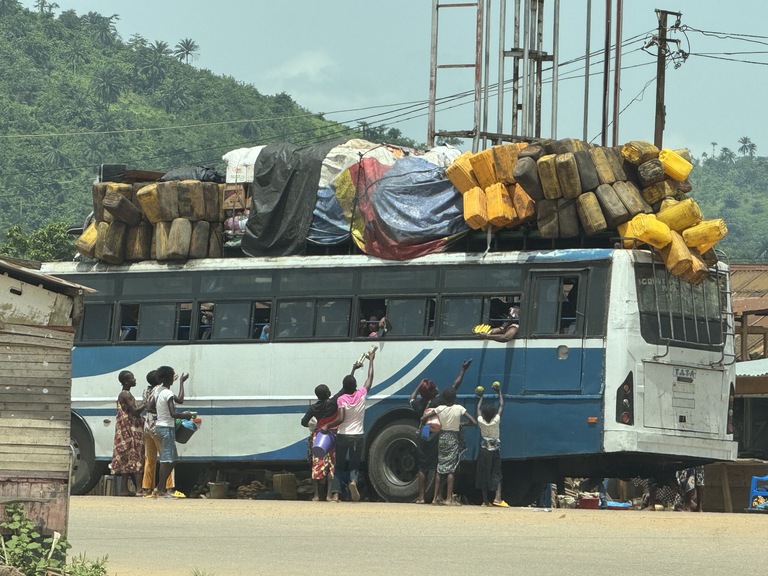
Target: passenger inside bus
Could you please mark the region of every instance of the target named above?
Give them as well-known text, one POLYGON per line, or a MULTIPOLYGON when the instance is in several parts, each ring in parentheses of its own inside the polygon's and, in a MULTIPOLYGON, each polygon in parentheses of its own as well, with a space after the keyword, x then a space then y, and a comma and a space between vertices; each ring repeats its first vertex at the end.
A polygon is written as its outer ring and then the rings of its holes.
POLYGON ((576 333, 577 321, 578 289, 577 278, 565 278, 563 286, 563 296, 561 305, 560 326, 560 333, 565 334, 572 334, 576 333))
POLYGON ((487 332, 477 332, 475 336, 485 339, 493 340, 499 342, 509 342, 515 338, 519 329, 519 303, 514 303, 508 310, 506 317, 500 326, 492 328, 487 332))
POLYGON ((360 326, 360 336, 368 338, 383 338, 391 329, 391 324, 382 311, 376 311, 366 320, 361 317, 360 326))
POLYGON ((198 339, 210 339, 214 315, 214 303, 202 303, 200 306, 200 319, 198 339))

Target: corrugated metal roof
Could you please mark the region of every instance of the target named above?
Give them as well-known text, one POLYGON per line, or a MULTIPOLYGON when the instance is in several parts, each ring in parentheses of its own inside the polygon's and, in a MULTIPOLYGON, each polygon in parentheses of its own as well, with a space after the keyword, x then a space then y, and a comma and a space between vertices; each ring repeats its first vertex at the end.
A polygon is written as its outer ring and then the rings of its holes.
POLYGON ((768 375, 768 359, 761 359, 736 363, 736 377, 760 377, 768 375))
MULTIPOLYGON (((768 265, 760 264, 732 264, 730 267, 731 273, 732 297, 734 313, 738 316, 745 313, 750 313, 747 320, 750 327, 761 327, 768 328, 768 265)), ((748 355, 753 356, 763 356, 765 352, 763 344, 763 336, 758 334, 748 336, 748 355)), ((741 349, 741 337, 737 334, 735 343, 737 354, 741 349)), ((737 324, 737 333, 739 329, 737 324)))
POLYGON ((11 277, 24 282, 43 286, 47 290, 72 296, 82 293, 92 293, 97 291, 90 288, 66 281, 60 278, 43 273, 39 271, 24 267, 6 260, 0 260, 0 274, 6 274, 11 277))

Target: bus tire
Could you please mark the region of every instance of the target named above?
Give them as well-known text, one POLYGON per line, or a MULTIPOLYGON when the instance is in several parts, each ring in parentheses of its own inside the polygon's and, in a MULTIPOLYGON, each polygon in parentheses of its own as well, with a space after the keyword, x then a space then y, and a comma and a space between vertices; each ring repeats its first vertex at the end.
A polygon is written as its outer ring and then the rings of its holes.
POLYGON ((93 441, 86 427, 77 419, 73 418, 71 422, 70 439, 73 460, 72 465, 72 473, 70 481, 70 493, 76 495, 86 494, 98 483, 101 473, 100 467, 96 463, 93 441))
POLYGON ((418 458, 417 451, 418 429, 414 421, 406 420, 398 420, 385 427, 372 441, 368 455, 368 478, 376 493, 384 500, 388 502, 412 502, 418 497, 418 458))
POLYGON ((546 483, 537 482, 532 479, 529 468, 523 464, 512 461, 502 462, 502 497, 510 506, 527 506, 535 502, 547 485, 546 483))

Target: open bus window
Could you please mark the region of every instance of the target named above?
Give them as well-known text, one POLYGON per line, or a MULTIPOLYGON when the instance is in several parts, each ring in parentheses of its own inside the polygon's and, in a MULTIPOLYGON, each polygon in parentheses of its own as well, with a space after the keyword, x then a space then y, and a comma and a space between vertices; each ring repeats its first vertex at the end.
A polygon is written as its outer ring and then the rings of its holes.
POLYGON ((199 308, 198 340, 209 340, 211 337, 213 325, 214 313, 215 304, 208 302, 200 303, 199 308))
POLYGON ((270 333, 271 301, 257 301, 253 303, 253 317, 252 338, 264 341, 268 341, 270 338, 270 333))
POLYGON ((185 303, 178 304, 178 314, 176 324, 176 340, 189 340, 191 335, 192 315, 192 303, 189 302, 185 303))
POLYGON ((214 340, 235 339, 250 339, 251 313, 251 302, 221 302, 214 305, 213 316, 212 334, 211 338, 214 340))
POLYGON ((139 304, 131 304, 129 305, 122 305, 120 311, 120 332, 119 337, 121 341, 133 341, 137 340, 139 321, 139 304))
POLYGON ((318 300, 316 309, 315 336, 322 338, 338 338, 348 336, 349 331, 351 308, 351 299, 339 299, 337 300, 318 300))
POLYGON ((531 304, 533 309, 533 334, 541 335, 562 334, 577 334, 580 325, 578 310, 578 288, 579 276, 566 277, 543 275, 535 278, 533 297, 531 304))
POLYGON ((308 338, 312 336, 312 322, 314 314, 314 301, 283 301, 278 304, 277 317, 277 328, 275 335, 279 339, 308 338))
POLYGON ((562 285, 560 309, 559 330, 560 334, 575 334, 578 323, 578 317, 577 313, 578 307, 578 277, 573 277, 569 278, 564 278, 562 285))
POLYGON ((381 338, 388 331, 387 322, 391 328, 391 321, 387 313, 387 303, 385 299, 377 298, 361 298, 358 303, 359 309, 359 319, 358 336, 365 338, 381 338), (384 326, 387 330, 382 330, 381 320, 384 319, 384 326))
POLYGON ((80 340, 85 342, 92 341, 106 341, 110 340, 112 321, 112 304, 85 304, 81 331, 80 340))

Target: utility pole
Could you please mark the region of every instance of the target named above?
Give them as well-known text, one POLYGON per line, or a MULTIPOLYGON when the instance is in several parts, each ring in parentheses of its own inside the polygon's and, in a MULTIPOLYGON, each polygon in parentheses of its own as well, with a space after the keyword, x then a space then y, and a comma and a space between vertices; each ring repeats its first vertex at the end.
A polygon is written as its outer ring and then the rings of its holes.
POLYGON ((668 53, 667 24, 667 16, 672 15, 677 17, 677 22, 675 26, 679 26, 679 21, 683 13, 655 9, 659 23, 658 34, 655 40, 658 49, 657 56, 657 75, 656 79, 657 83, 656 97, 655 126, 654 145, 660 149, 662 148, 663 138, 663 133, 665 125, 665 80, 666 58, 668 53))
POLYGON ((666 50, 667 52, 666 42, 667 12, 662 10, 655 9, 659 23, 657 42, 657 66, 656 89, 655 129, 654 142, 655 146, 660 149, 662 148, 664 126, 665 124, 665 84, 666 50))

